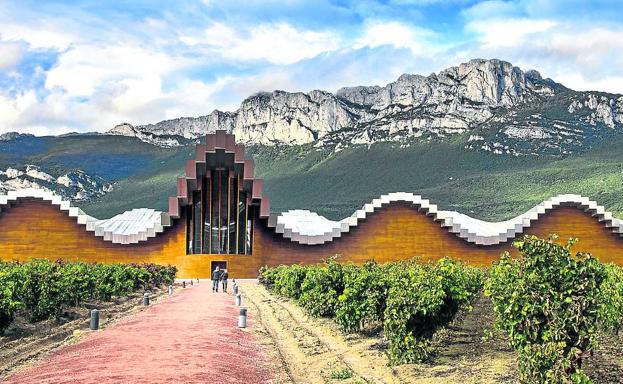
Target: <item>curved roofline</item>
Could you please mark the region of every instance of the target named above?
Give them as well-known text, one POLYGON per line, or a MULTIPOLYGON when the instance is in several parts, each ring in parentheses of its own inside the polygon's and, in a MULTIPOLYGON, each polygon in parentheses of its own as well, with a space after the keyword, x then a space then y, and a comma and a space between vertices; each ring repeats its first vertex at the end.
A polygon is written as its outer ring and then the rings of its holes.
POLYGON ((11 203, 26 199, 40 199, 58 207, 61 212, 65 212, 68 216, 76 219, 77 224, 85 226, 86 231, 93 232, 96 237, 100 237, 104 240, 116 244, 136 244, 154 237, 172 224, 169 214, 151 209, 134 209, 104 220, 100 220, 88 215, 78 207, 72 206, 71 202, 52 192, 43 189, 27 188, 8 192, 6 195, 0 195, 0 210, 10 208, 11 203))
POLYGON ((339 221, 330 220, 313 212, 305 210, 292 210, 277 214, 271 214, 268 220, 268 227, 273 229, 285 238, 303 245, 316 245, 330 242, 358 226, 360 222, 366 219, 368 215, 396 203, 406 203, 429 216, 441 226, 465 241, 479 245, 497 245, 516 237, 546 213, 559 207, 566 206, 573 206, 588 212, 613 232, 623 236, 623 220, 615 218, 611 212, 606 211, 604 207, 584 196, 572 194, 563 194, 555 196, 540 203, 528 211, 509 220, 498 222, 483 221, 455 211, 439 211, 437 206, 421 196, 403 192, 397 192, 380 196, 356 211, 350 216, 339 221))

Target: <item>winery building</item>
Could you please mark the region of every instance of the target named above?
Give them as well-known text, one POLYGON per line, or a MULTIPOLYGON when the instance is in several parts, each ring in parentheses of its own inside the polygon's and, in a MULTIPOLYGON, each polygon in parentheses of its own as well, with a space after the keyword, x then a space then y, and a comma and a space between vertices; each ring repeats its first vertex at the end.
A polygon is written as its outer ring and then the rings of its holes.
POLYGON ((12 191, 0 196, 0 258, 4 260, 26 260, 34 258, 62 259, 101 262, 148 262, 177 265, 180 277, 208 277, 216 265, 226 266, 233 278, 253 278, 262 265, 314 263, 336 254, 341 261, 362 262, 373 259, 380 262, 400 260, 418 256, 425 260, 449 256, 480 265, 490 264, 503 252, 511 249, 512 240, 523 234, 547 235, 556 232, 562 239, 578 237, 577 251, 590 251, 602 261, 623 264, 623 222, 589 199, 578 195, 559 195, 543 202, 518 217, 502 222, 485 222, 454 211, 442 211, 428 200, 410 193, 391 193, 375 199, 343 220, 333 221, 304 209, 272 214, 268 197, 263 194, 263 180, 254 178, 254 161, 246 159, 244 147, 236 143, 233 135, 220 131, 206 136, 204 143, 196 146, 195 158, 185 161, 185 176, 171 181, 177 183, 177 195, 169 198, 168 213, 148 209, 135 209, 105 220, 97 220, 50 192, 32 189, 12 191))

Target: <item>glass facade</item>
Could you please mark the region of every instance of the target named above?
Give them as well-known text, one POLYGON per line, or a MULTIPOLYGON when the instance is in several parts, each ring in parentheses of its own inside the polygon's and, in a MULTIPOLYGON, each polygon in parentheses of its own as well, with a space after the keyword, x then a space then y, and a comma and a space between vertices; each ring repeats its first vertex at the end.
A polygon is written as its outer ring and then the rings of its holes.
POLYGON ((194 191, 192 204, 189 208, 188 231, 188 237, 189 241, 188 252, 194 254, 251 254, 252 246, 252 218, 247 201, 247 194, 243 189, 242 175, 238 174, 232 170, 224 169, 212 169, 201 182, 200 191, 194 191))

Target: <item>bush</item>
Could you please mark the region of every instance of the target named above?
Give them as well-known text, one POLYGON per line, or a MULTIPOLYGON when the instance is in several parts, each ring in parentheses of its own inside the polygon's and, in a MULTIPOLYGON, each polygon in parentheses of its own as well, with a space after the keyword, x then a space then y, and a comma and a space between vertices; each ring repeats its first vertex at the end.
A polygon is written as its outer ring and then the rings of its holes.
POLYGON ((424 265, 417 260, 379 265, 374 262, 367 262, 362 267, 351 264, 341 265, 330 259, 323 264, 310 266, 281 266, 274 268, 263 267, 260 271, 260 281, 279 295, 294 298, 312 316, 334 317, 337 324, 344 332, 355 332, 375 323, 383 324, 384 334, 388 340, 390 361, 395 364, 423 361, 429 354, 429 340, 437 329, 452 319, 459 308, 469 304, 481 288, 483 274, 479 269, 445 258, 436 263, 424 265))
POLYGON ((335 321, 341 329, 347 332, 354 332, 360 330, 368 324, 382 321, 389 287, 387 280, 387 270, 374 262, 366 262, 363 267, 356 267, 352 266, 343 268, 343 281, 344 289, 342 294, 338 298, 337 308, 335 312, 335 321))
POLYGON ((294 265, 290 267, 281 266, 277 268, 277 272, 274 280, 273 291, 283 296, 295 299, 299 298, 301 294, 301 286, 306 276, 307 268, 299 265, 294 265))
POLYGON ((429 340, 436 328, 436 318, 444 304, 446 296, 440 280, 432 277, 431 267, 426 265, 413 265, 402 270, 395 270, 391 277, 391 287, 389 291, 384 317, 384 333, 389 343, 388 355, 391 364, 400 364, 424 361, 429 355, 429 340))
POLYGON ((276 279, 280 267, 269 267, 265 265, 260 268, 258 277, 258 281, 268 289, 272 289, 276 279))
POLYGON ((17 279, 15 275, 16 270, 7 267, 6 263, 0 262, 0 333, 12 322, 16 311, 24 305, 17 299, 17 279))
POLYGON ((343 284, 343 275, 342 266, 333 259, 328 259, 324 265, 306 267, 309 268, 301 285, 301 293, 298 302, 310 315, 318 317, 332 317, 335 313, 338 302, 338 298, 342 293, 344 289, 343 284))
POLYGON ((589 254, 579 253, 571 257, 571 250, 574 240, 570 239, 565 246, 555 243, 556 238, 542 239, 526 236, 523 240, 514 243, 524 257, 512 260, 507 252, 491 269, 486 284, 486 294, 491 297, 496 315, 496 325, 509 334, 511 346, 519 350, 519 380, 523 383, 546 382, 569 382, 585 377, 581 370, 582 356, 593 347, 593 335, 596 331, 600 307, 600 286, 607 276, 605 267, 589 254))
POLYGON ((603 330, 616 333, 620 331, 623 325, 623 268, 612 264, 605 265, 607 277, 603 282, 600 288, 600 301, 601 305, 599 313, 600 324, 603 330))
POLYGON ((166 267, 153 264, 133 265, 115 264, 111 265, 61 261, 53 262, 46 260, 34 260, 27 263, 0 263, 0 331, 4 330, 12 320, 16 310, 23 308, 31 321, 37 321, 60 315, 65 307, 76 306, 87 300, 109 300, 114 296, 123 295, 141 289, 173 282, 177 269, 171 266, 166 267))
POLYGON ((414 363, 426 360, 430 354, 430 339, 439 328, 448 324, 455 316, 458 310, 469 305, 482 288, 483 274, 481 270, 447 258, 443 258, 434 264, 422 264, 415 260, 404 263, 399 263, 391 267, 390 280, 391 287, 388 296, 387 307, 385 311, 384 333, 389 342, 389 357, 392 364, 414 363))

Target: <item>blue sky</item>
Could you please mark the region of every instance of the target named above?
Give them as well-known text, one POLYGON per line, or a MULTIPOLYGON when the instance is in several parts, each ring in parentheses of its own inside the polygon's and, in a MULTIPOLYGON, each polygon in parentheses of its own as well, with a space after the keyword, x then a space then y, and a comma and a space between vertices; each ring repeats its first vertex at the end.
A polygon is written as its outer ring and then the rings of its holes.
POLYGON ((41 135, 80 131, 105 131, 122 122, 141 124, 182 116, 206 115, 215 109, 234 110, 244 98, 256 92, 273 90, 304 91, 319 89, 334 91, 343 86, 385 84, 394 80, 402 73, 428 74, 476 58, 499 58, 509 61, 525 70, 534 69, 573 89, 623 93, 623 2, 616 0, 592 1, 559 0, 481 1, 460 0, 310 1, 217 1, 213 0, 149 1, 0 1, 0 132, 15 131, 41 135))

